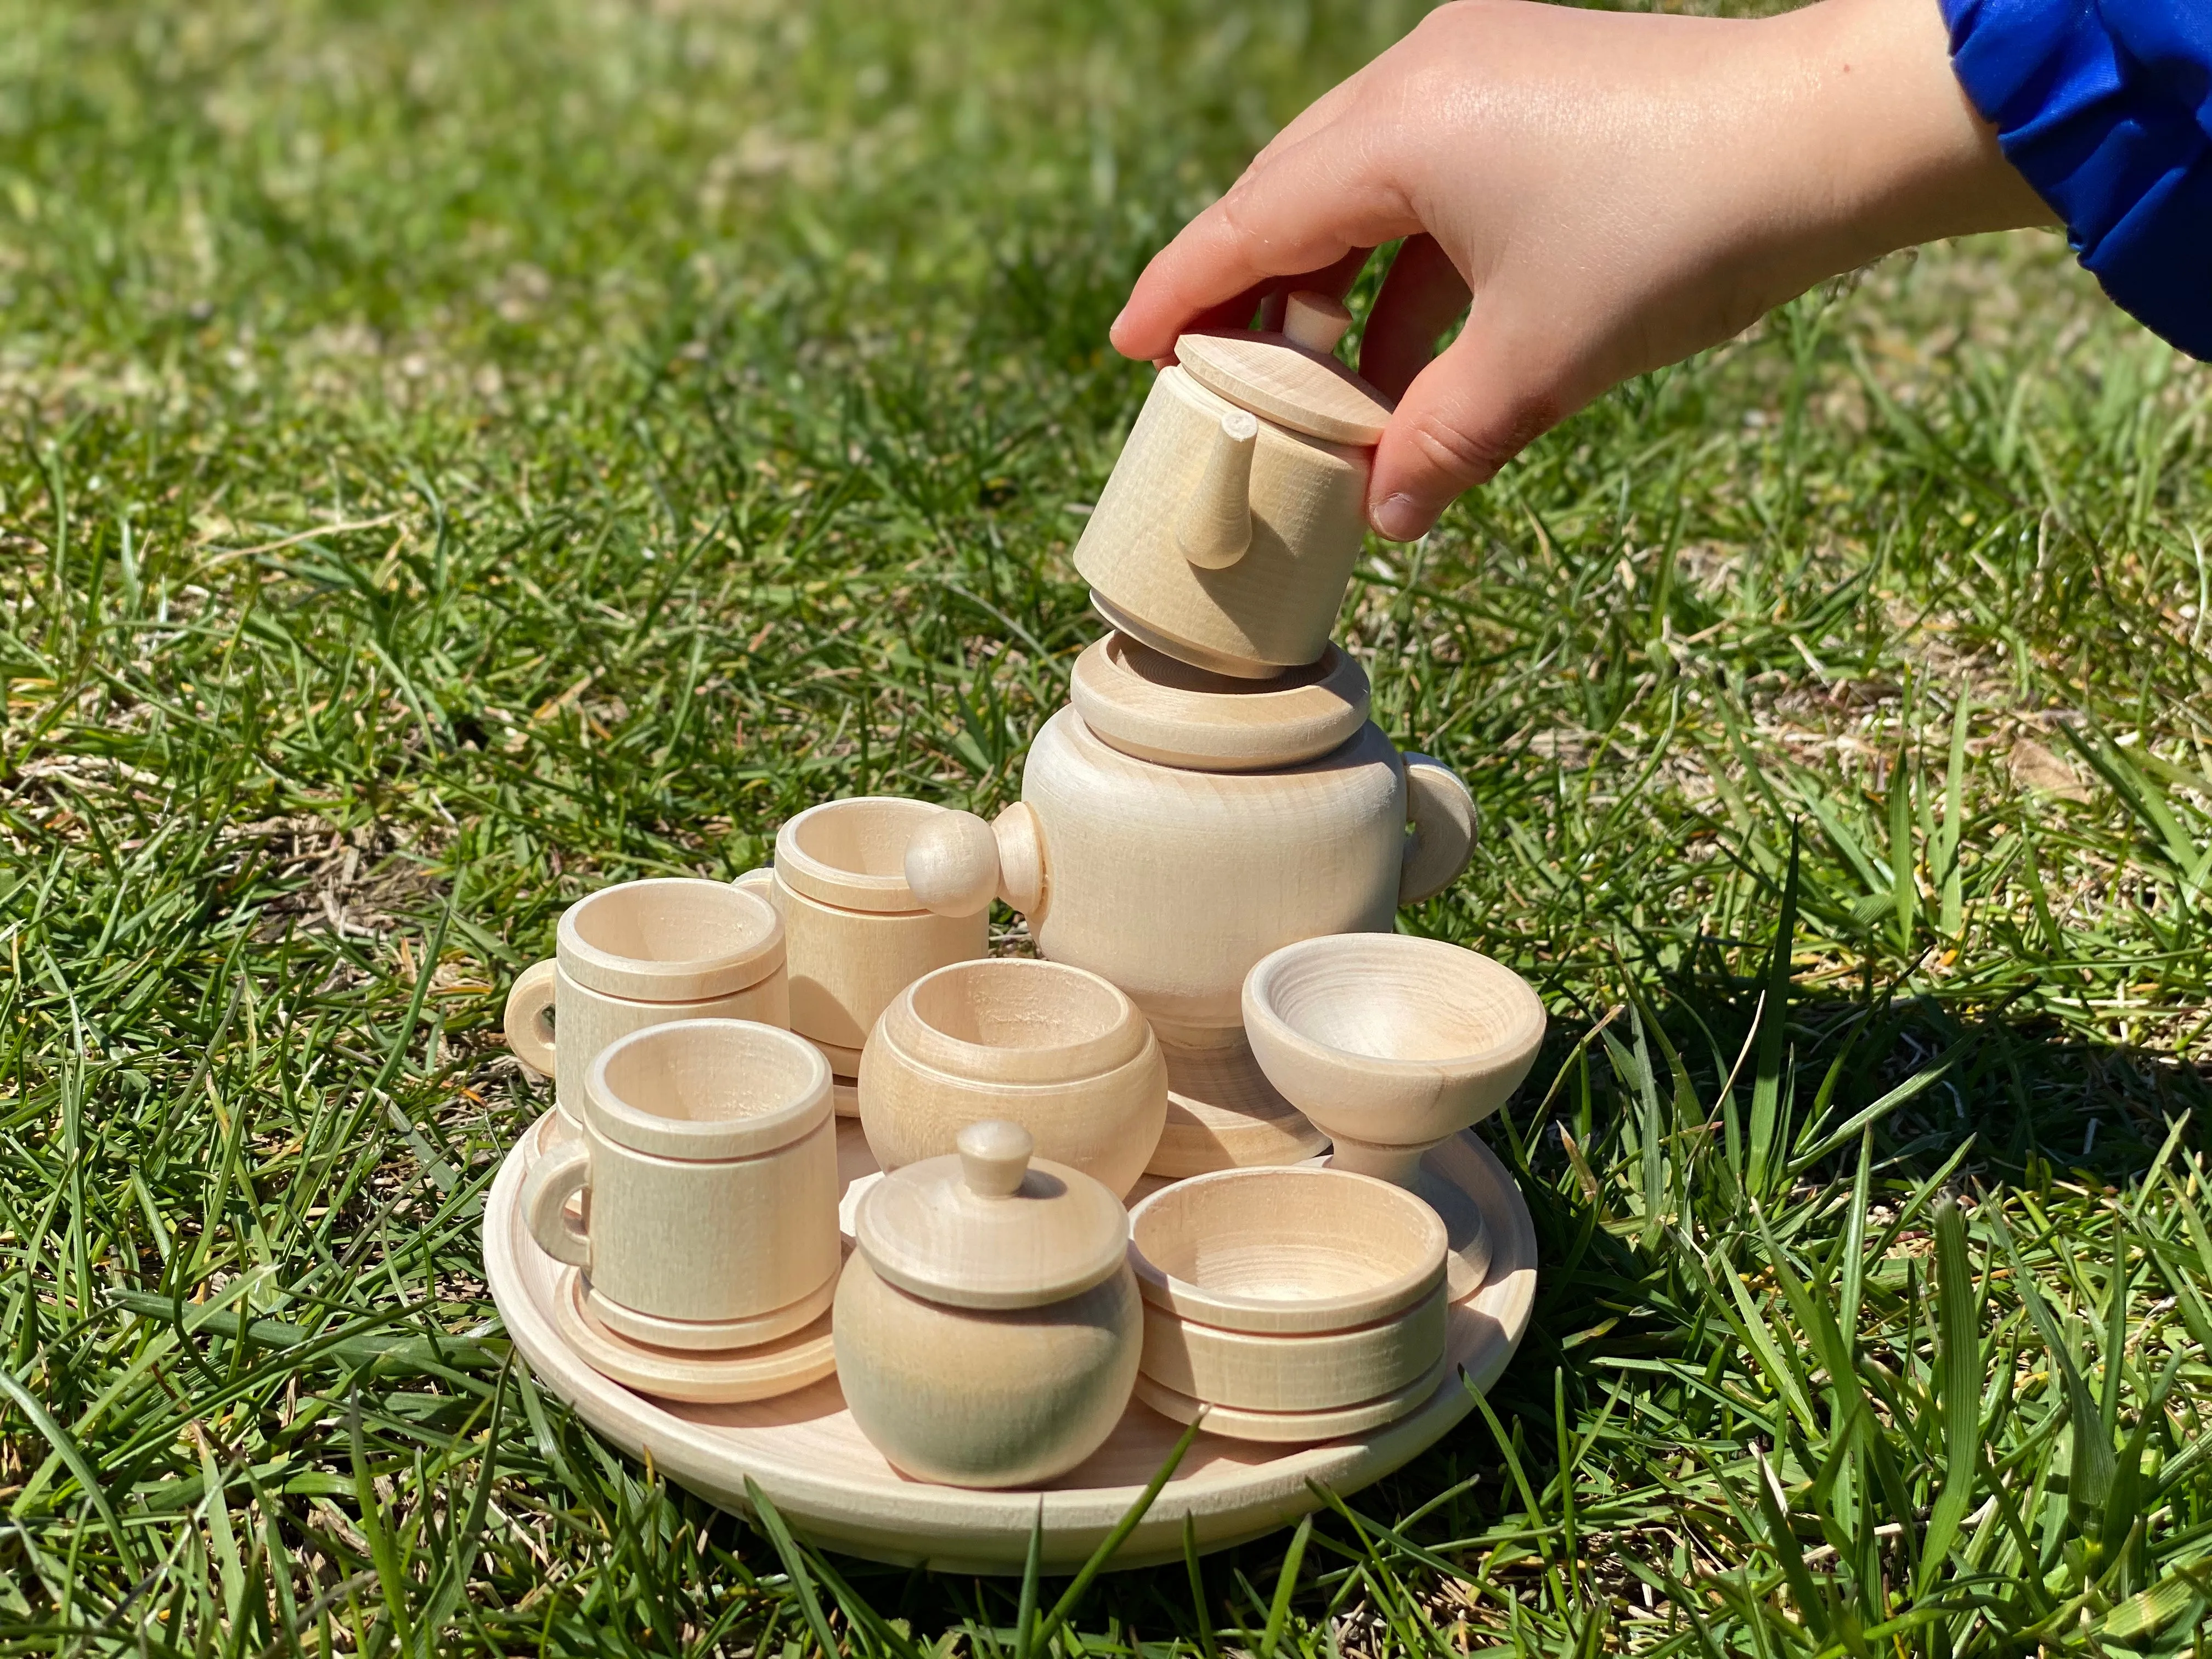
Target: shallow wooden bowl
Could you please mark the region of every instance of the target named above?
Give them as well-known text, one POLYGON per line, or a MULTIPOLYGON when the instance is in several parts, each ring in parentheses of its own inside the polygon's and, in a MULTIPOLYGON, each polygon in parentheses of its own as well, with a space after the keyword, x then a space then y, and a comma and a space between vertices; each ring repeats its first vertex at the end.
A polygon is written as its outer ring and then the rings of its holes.
POLYGON ((1448 1233, 1428 1204, 1384 1182, 1333 1169, 1276 1166, 1220 1171, 1176 1182, 1145 1199, 1131 1213, 1131 1258, 1145 1300, 1165 1312, 1221 1330, 1273 1334, 1343 1331, 1389 1319, 1431 1294, 1443 1279, 1448 1233))
POLYGON ((1431 1371, 1443 1354, 1446 1330, 1447 1289, 1441 1281, 1425 1297, 1393 1316, 1351 1329, 1307 1334, 1265 1334, 1216 1328, 1146 1303, 1141 1373, 1161 1386, 1218 1407, 1272 1412, 1313 1412, 1351 1406, 1397 1392, 1431 1371))

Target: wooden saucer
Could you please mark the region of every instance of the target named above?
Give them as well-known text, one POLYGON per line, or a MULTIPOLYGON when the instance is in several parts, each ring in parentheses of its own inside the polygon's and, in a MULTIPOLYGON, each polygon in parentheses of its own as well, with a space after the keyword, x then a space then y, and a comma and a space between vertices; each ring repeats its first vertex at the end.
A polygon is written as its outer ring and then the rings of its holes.
POLYGON ((1205 1404, 1166 1387, 1139 1372, 1134 1395, 1147 1407, 1176 1421, 1187 1424, 1197 1420, 1202 1412, 1206 1432, 1236 1439, 1277 1444, 1312 1445, 1382 1427, 1417 1409, 1443 1386, 1456 1382, 1448 1359, 1441 1360, 1411 1384, 1376 1399, 1346 1407, 1312 1412, 1271 1412, 1205 1404))
POLYGON ((829 1310, 834 1299, 837 1277, 834 1273, 815 1291, 783 1307, 746 1318, 710 1322, 665 1319, 624 1307, 599 1294, 584 1277, 581 1300, 595 1320, 614 1335, 653 1347, 699 1353, 753 1347, 787 1336, 816 1322, 829 1310))
POLYGON ((709 1352, 665 1348, 638 1341, 605 1326, 592 1310, 580 1271, 571 1267, 563 1273, 552 1298, 554 1320, 560 1335, 576 1356, 603 1376, 659 1399, 700 1404, 722 1404, 758 1401, 786 1394, 831 1375, 836 1366, 828 1313, 797 1332, 757 1346, 709 1352))

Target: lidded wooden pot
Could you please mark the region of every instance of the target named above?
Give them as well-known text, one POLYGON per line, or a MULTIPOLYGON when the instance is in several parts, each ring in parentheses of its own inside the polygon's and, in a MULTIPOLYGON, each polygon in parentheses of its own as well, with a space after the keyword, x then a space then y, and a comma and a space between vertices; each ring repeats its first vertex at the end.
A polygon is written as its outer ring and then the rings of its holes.
POLYGON ((1262 678, 1317 660, 1328 642, 1364 534, 1364 507, 1373 453, 1395 404, 1330 355, 1350 320, 1344 306, 1326 295, 1301 291, 1289 295, 1281 333, 1236 330, 1186 334, 1176 342, 1177 364, 1160 373, 1075 550, 1075 563, 1102 615, 1117 629, 1177 659, 1229 677, 1262 678))
POLYGON ((1231 1043, 1242 1023, 1241 986, 1251 966, 1279 946, 1322 934, 1390 931, 1397 907, 1433 896, 1456 878, 1470 857, 1475 830, 1474 800, 1458 775, 1427 756, 1401 753, 1368 718, 1369 682, 1357 662, 1330 645, 1316 664, 1263 683, 1195 670, 1116 633, 1085 649, 1073 672, 1073 706, 1053 715, 1030 746, 1019 800, 992 823, 951 811, 915 832, 905 867, 915 898, 951 915, 982 909, 994 894, 1024 915, 1042 955, 1095 973, 1126 991, 1165 1042, 1200 1048, 1231 1043))
POLYGON ((1042 1483, 1075 1467, 1105 1442, 1127 1406, 1136 1376, 1143 1335, 1139 1294, 1127 1255, 1128 1214, 1112 1192, 1073 1168, 1033 1158, 1033 1138, 1016 1123, 987 1120, 961 1130, 955 1155, 928 1158, 889 1173, 861 1198, 855 1222, 856 1249, 840 1279, 832 1319, 837 1369, 846 1402, 860 1430, 895 1468, 913 1477, 968 1487, 1007 1487, 1042 1483))

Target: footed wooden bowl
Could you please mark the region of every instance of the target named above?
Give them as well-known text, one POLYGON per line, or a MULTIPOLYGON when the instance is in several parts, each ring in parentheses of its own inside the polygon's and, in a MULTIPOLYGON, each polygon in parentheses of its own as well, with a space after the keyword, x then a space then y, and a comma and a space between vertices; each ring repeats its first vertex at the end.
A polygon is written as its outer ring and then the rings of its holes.
POLYGON ((1522 1082, 1533 1063, 1547 1025, 1543 1005, 1524 979, 1492 959, 1447 943, 1395 934, 1352 933, 1313 938, 1278 950, 1255 964, 1245 981, 1242 1000, 1247 1033, 1260 1066, 1277 1089, 1334 1139, 1335 1165, 1408 1185, 1424 1152, 1493 1113, 1522 1082))

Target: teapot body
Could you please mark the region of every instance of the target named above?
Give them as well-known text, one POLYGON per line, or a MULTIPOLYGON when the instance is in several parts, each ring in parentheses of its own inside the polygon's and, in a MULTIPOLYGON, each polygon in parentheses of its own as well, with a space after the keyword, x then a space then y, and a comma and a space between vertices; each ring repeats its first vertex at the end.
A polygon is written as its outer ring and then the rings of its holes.
POLYGON ((1100 740, 1071 707, 1054 714, 1031 745, 1021 793, 1042 845, 1045 877, 1042 906, 1030 912, 1030 933, 1045 957, 1091 970, 1123 989, 1166 1040, 1199 1047, 1235 1039, 1243 976, 1257 961, 1281 945, 1324 933, 1390 931, 1398 904, 1407 847, 1407 796, 1404 761, 1372 722, 1322 757, 1278 770, 1225 773, 1167 767, 1121 752, 1100 740))
POLYGON ((1373 450, 1310 438, 1262 417, 1249 463, 1249 541, 1225 568, 1194 562, 1182 533, 1202 485, 1224 418, 1237 413, 1237 407, 1178 367, 1160 373, 1075 550, 1074 562, 1108 621, 1146 644, 1199 667, 1243 678, 1264 678, 1319 659, 1326 647, 1364 538, 1364 506, 1373 450))

